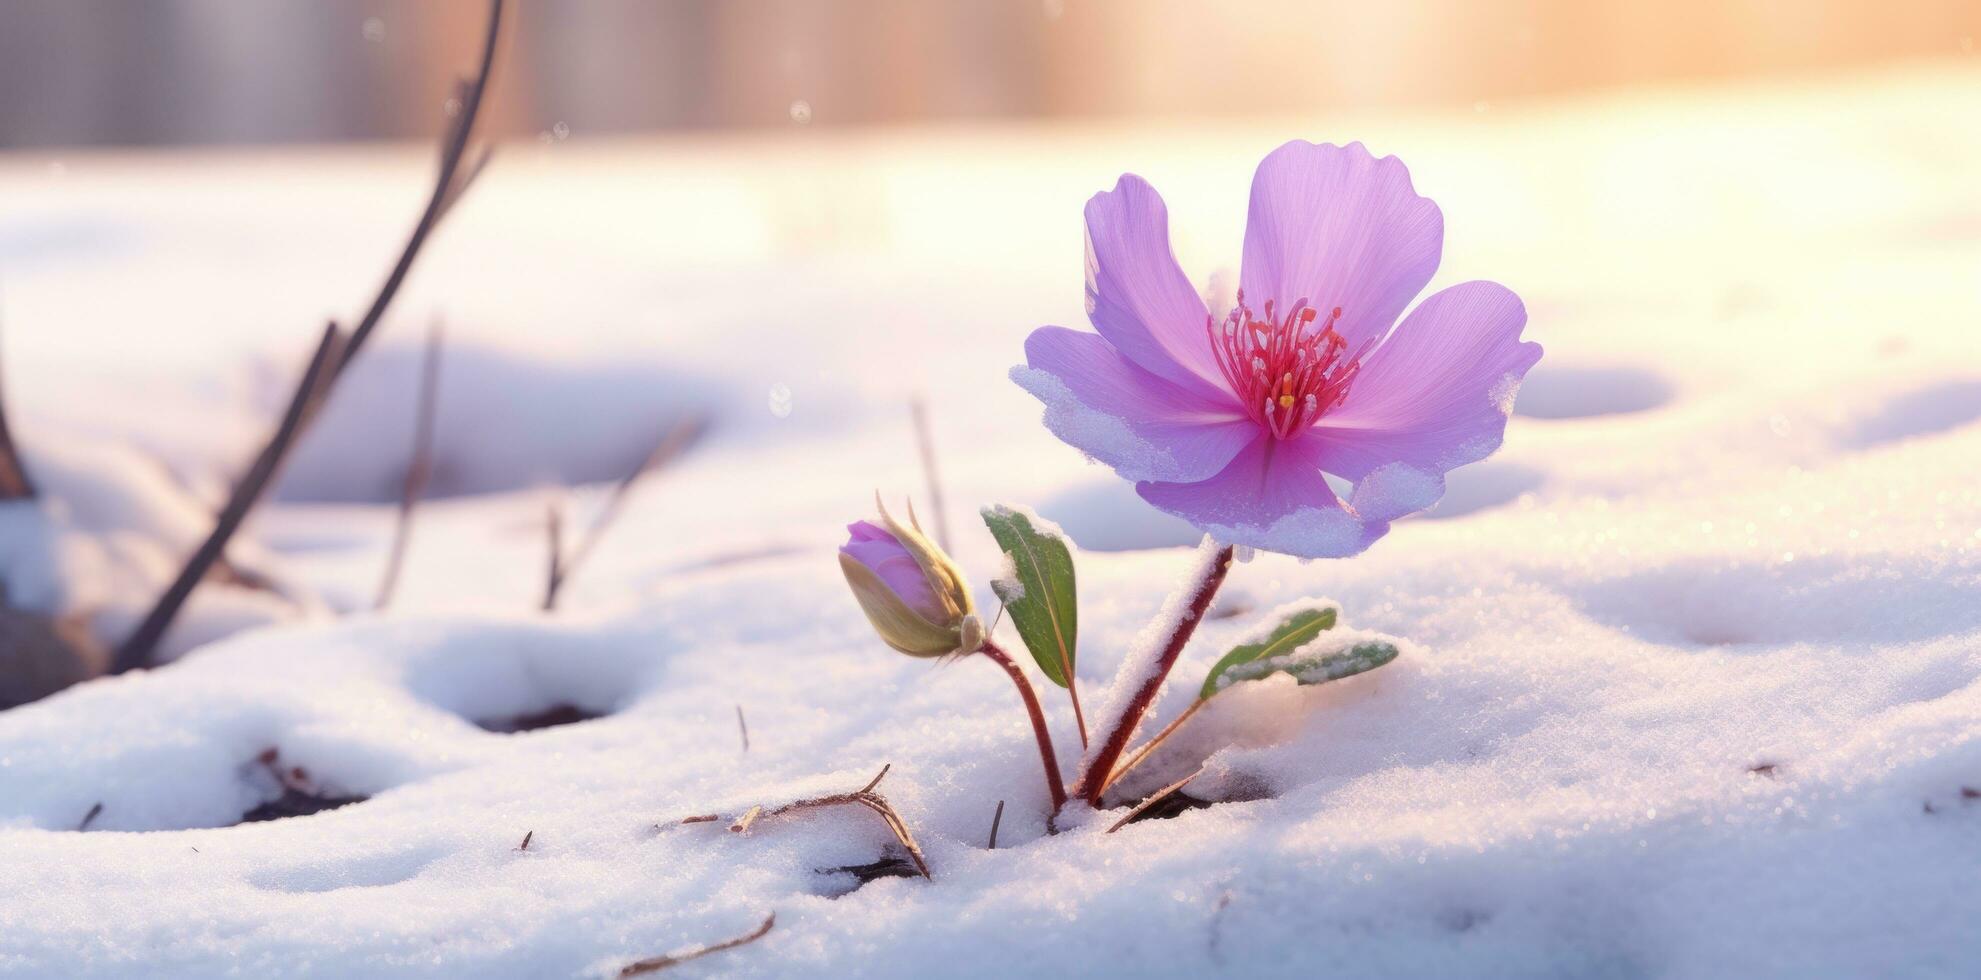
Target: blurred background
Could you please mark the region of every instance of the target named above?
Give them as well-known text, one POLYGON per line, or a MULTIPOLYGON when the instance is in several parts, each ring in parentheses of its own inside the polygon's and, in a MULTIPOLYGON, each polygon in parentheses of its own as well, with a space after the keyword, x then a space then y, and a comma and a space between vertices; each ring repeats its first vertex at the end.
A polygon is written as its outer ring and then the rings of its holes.
MULTIPOLYGON (((1674 80, 1821 72, 1881 62, 1972 57, 1981 22, 1978 0, 1404 0, 1227 0, 594 0, 580 4, 525 0, 514 8, 487 131, 509 137, 812 124, 825 126, 995 118, 1127 116, 1229 116, 1396 106, 1453 106, 1674 80)), ((0 147, 318 142, 392 139, 433 133, 447 79, 471 67, 485 5, 477 0, 0 0, 0 147)))

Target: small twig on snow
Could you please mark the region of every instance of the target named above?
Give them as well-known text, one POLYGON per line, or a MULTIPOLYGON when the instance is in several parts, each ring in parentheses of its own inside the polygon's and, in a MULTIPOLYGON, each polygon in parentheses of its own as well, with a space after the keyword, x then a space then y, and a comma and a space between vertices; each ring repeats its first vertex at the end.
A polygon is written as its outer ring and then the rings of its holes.
POLYGON ((96 818, 103 812, 104 804, 99 800, 91 806, 76 828, 78 832, 87 830, 96 818))
POLYGON ((761 924, 750 932, 732 939, 661 956, 640 960, 621 969, 618 976, 624 978, 660 971, 708 955, 742 946, 760 939, 774 927, 775 913, 768 914, 761 924))
POLYGON ((520 852, 527 852, 533 839, 534 830, 528 830, 517 850, 520 852))
MULTIPOLYGON (((932 875, 922 852, 904 821, 888 802, 874 790, 891 769, 889 764, 884 766, 868 784, 858 791, 798 800, 769 809, 754 806, 730 826, 731 832, 742 833, 761 820, 803 810, 845 805, 863 806, 881 817, 923 878, 932 880, 932 875)), ((708 822, 719 818, 710 815, 682 819, 682 824, 708 822)))
POLYGON ((742 707, 739 703, 735 705, 735 709, 743 751, 747 753, 750 748, 750 736, 742 707))
POLYGON ((412 447, 386 568, 374 604, 374 609, 382 610, 390 603, 396 587, 410 535, 415 507, 433 474, 433 448, 443 336, 443 326, 437 318, 430 326, 422 367, 412 447))
POLYGON ((566 557, 559 546, 553 549, 551 567, 542 607, 545 612, 554 611, 561 590, 571 575, 596 547, 617 517, 631 488, 647 473, 663 467, 689 448, 707 429, 706 417, 697 415, 680 420, 667 431, 656 446, 613 489, 583 537, 566 557))
POLYGON ((987 848, 994 851, 997 847, 998 834, 1001 823, 1001 819, 1005 806, 1005 800, 999 800, 994 813, 993 822, 991 826, 987 848))

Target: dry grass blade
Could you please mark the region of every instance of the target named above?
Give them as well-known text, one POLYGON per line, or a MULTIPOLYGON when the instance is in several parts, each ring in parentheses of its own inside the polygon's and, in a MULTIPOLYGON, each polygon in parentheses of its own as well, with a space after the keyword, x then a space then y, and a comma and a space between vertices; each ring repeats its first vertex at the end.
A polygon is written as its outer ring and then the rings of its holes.
POLYGON ((505 0, 491 0, 478 72, 464 91, 458 116, 444 131, 435 186, 420 217, 383 284, 347 340, 332 324, 281 426, 236 487, 211 532, 131 636, 120 646, 111 670, 118 673, 149 666, 159 642, 195 587, 224 552, 227 543, 265 490, 296 441, 342 373, 375 330, 405 280, 428 237, 465 186, 460 167, 492 73, 505 0))
POLYGON ((1181 789, 1204 772, 1204 767, 1201 766, 1196 770, 1145 799, 1107 829, 1106 834, 1114 833, 1172 794, 1181 789))
POLYGON ((646 474, 663 467, 691 447, 707 430, 707 419, 702 416, 691 416, 674 424, 639 464, 616 484, 584 536, 568 556, 563 555, 561 547, 554 549, 542 607, 544 611, 554 611, 562 588, 576 569, 593 551, 617 518, 632 487, 646 474))
POLYGON ((735 710, 741 741, 742 749, 746 754, 750 748, 750 742, 749 731, 742 707, 740 703, 735 705, 735 710))
POLYGON ((1005 800, 1000 800, 997 805, 990 831, 987 849, 995 850, 997 848, 998 834, 1005 805, 1005 800))
POLYGON ((373 607, 380 610, 388 606, 395 591, 410 535, 414 510, 432 475, 434 433, 439 384, 439 372, 443 342, 443 327, 437 319, 431 326, 422 364, 421 381, 418 394, 413 443, 386 567, 373 607))
POLYGON ((15 499, 28 499, 35 496, 35 492, 10 431, 7 422, 4 394, 4 387, 0 387, 0 501, 15 499))
POLYGON ((624 978, 656 972, 712 954, 745 945, 760 939, 772 929, 775 923, 775 912, 768 914, 762 923, 750 932, 732 939, 679 952, 637 961, 621 969, 618 976, 624 978))

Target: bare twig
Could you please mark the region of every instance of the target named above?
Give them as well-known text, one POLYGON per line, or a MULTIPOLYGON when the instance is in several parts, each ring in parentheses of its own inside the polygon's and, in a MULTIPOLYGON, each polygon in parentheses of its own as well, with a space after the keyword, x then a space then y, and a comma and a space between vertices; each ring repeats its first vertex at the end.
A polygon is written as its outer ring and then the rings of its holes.
POLYGON ((434 433, 439 383, 439 372, 443 341, 443 326, 437 319, 431 324, 423 360, 412 447, 386 568, 373 607, 382 610, 390 603, 396 587, 410 535, 415 507, 432 475, 434 433))
MULTIPOLYGON (((28 476, 7 424, 4 397, 0 397, 0 501, 12 499, 27 499, 35 496, 35 489, 28 476)), ((4 388, 0 388, 0 395, 4 395, 4 388)))
POLYGON ((638 961, 620 969, 619 978, 625 978, 660 971, 708 955, 742 946, 760 939, 773 928, 775 921, 775 912, 766 916, 762 923, 750 932, 726 941, 638 961))
POLYGON ((150 665, 152 654, 192 591, 221 557, 228 542, 271 481, 284 456, 329 385, 336 362, 344 346, 344 336, 333 321, 326 328, 273 436, 234 490, 210 532, 142 622, 118 650, 111 671, 118 674, 150 665))
POLYGON ((428 236, 479 169, 477 165, 464 172, 460 168, 493 68, 504 4, 503 0, 492 0, 478 69, 475 78, 462 89, 459 113, 443 134, 438 170, 433 190, 424 209, 392 269, 348 340, 332 324, 283 422, 234 491, 212 531, 119 651, 111 669, 119 673, 151 665, 157 645, 193 590, 224 551, 227 543, 271 482, 280 465, 329 392, 331 386, 370 337, 409 273, 428 236))
MULTIPOLYGON (((932 875, 922 852, 904 821, 888 802, 874 790, 891 769, 891 764, 883 767, 869 783, 858 791, 798 800, 765 810, 761 805, 752 807, 731 825, 730 831, 741 833, 762 820, 803 810, 845 805, 862 806, 878 815, 889 828, 920 874, 926 879, 932 880, 932 875)), ((685 818, 681 823, 711 822, 711 816, 685 818)))
POLYGON ((1128 813, 1111 825, 1105 833, 1112 834, 1134 820, 1152 807, 1180 789, 1201 774, 1205 767, 1201 767, 1147 798, 1137 805, 1128 813))
POLYGON ((683 818, 680 823, 684 825, 700 823, 717 822, 722 818, 717 814, 702 814, 683 818))
POLYGON ((554 550, 542 608, 546 612, 554 610, 562 588, 576 568, 591 554, 619 514, 630 490, 645 474, 665 466, 692 445, 707 429, 706 417, 696 415, 681 420, 672 426, 637 466, 616 484, 583 537, 567 557, 560 549, 554 550))
POLYGON ((740 704, 734 705, 741 738, 742 750, 747 753, 750 748, 749 732, 742 707, 740 704))
POLYGON ((534 831, 530 829, 526 834, 517 849, 520 852, 527 852, 533 839, 534 831))
POLYGON ((728 830, 732 833, 744 833, 756 821, 763 811, 763 807, 759 805, 754 805, 739 818, 732 823, 728 830))
POLYGON ((999 800, 994 813, 993 822, 991 826, 987 848, 993 850, 997 849, 998 834, 1001 823, 1001 819, 1005 806, 1005 800, 999 800))
POLYGON ((99 800, 91 806, 77 826, 77 831, 86 831, 98 816, 103 812, 104 804, 99 800))
POLYGON ((941 484, 938 473, 932 431, 929 423, 926 400, 918 395, 911 401, 911 413, 915 428, 920 456, 927 484, 931 510, 934 516, 935 534, 938 545, 946 550, 950 547, 950 536, 941 484))

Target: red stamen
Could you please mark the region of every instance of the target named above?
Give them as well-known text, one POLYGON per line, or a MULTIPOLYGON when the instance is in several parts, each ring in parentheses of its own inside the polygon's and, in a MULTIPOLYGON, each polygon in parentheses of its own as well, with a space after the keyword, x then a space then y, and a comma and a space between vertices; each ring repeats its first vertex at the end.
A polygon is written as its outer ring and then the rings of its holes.
POLYGON ((1206 329, 1218 366, 1246 411, 1277 438, 1285 439, 1305 428, 1342 401, 1371 344, 1365 344, 1347 357, 1347 343, 1335 327, 1343 312, 1336 306, 1318 327, 1313 326, 1318 314, 1303 297, 1283 318, 1276 316, 1274 301, 1265 302, 1262 317, 1255 317, 1240 290, 1236 307, 1220 326, 1207 316, 1206 329))

